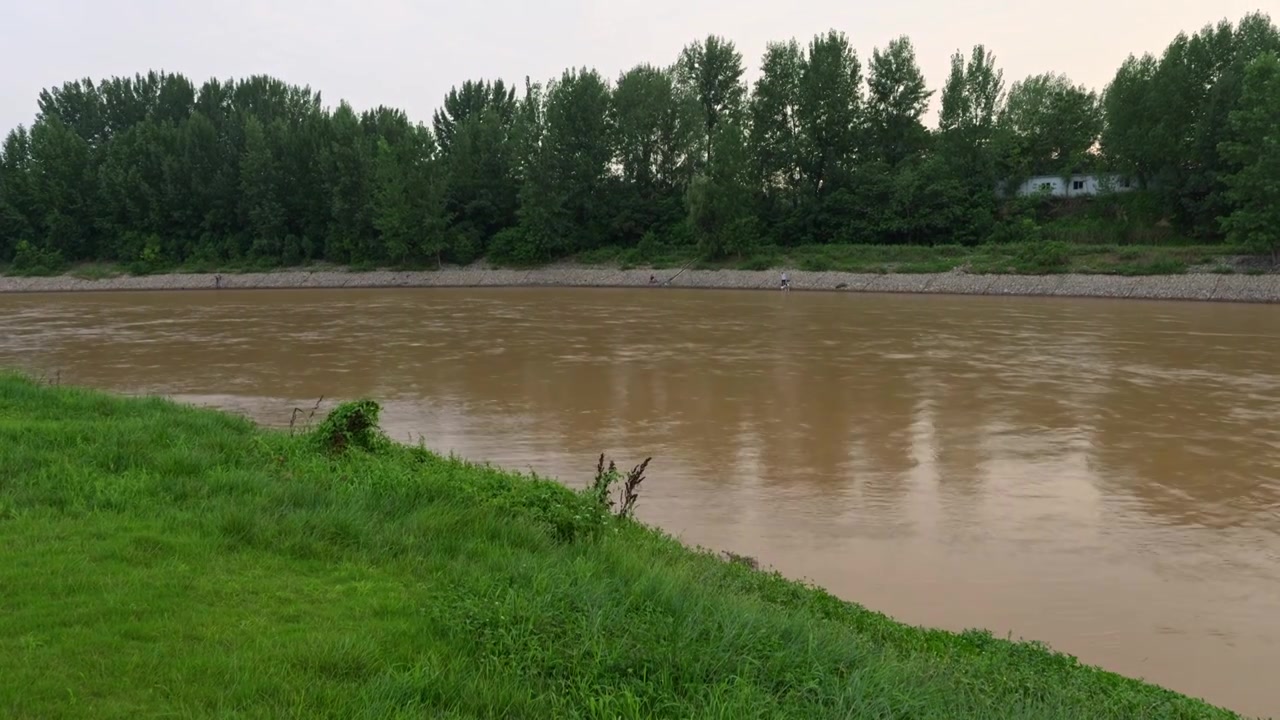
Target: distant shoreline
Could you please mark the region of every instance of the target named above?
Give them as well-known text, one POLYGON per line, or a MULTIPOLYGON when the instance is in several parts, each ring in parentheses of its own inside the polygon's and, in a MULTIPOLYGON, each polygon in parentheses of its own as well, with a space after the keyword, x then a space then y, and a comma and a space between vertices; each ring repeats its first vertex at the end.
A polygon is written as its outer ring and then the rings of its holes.
MULTIPOLYGON (((0 277, 0 293, 42 293, 161 290, 268 289, 531 287, 679 288, 778 290, 780 271, 641 269, 624 270, 589 266, 554 266, 528 270, 474 268, 448 268, 437 271, 398 271, 288 270, 254 273, 180 273, 88 279, 66 276, 42 277, 0 277), (651 274, 659 281, 656 286, 650 283, 651 274)), ((1177 275, 1131 276, 1068 274, 1034 275, 946 273, 926 274, 879 274, 873 273, 787 271, 793 291, 1116 298, 1264 303, 1280 303, 1280 274, 1254 275, 1195 273, 1177 275)))

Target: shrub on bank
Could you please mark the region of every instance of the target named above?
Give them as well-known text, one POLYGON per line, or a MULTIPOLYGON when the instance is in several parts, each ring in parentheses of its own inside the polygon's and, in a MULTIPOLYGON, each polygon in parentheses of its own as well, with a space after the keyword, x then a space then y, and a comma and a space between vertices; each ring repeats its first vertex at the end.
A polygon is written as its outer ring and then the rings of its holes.
POLYGON ((56 275, 64 271, 67 265, 61 253, 57 251, 35 245, 25 240, 21 240, 16 245, 10 271, 12 275, 23 276, 45 276, 56 275))

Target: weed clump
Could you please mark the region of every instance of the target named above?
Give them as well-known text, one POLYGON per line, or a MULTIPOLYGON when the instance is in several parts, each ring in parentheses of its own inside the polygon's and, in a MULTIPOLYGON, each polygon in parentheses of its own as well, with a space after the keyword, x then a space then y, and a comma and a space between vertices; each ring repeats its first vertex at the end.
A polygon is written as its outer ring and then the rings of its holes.
POLYGON ((732 564, 736 564, 744 566, 753 570, 759 570, 759 561, 755 558, 751 556, 738 554, 731 551, 722 551, 721 555, 724 560, 732 564))
POLYGON ((624 476, 617 468, 612 460, 605 467, 605 456, 602 452, 599 458, 595 477, 588 491, 602 509, 613 514, 616 507, 616 515, 621 518, 629 518, 633 516, 635 503, 638 499, 638 488, 644 479, 644 473, 652 458, 647 458, 624 476), (620 483, 617 502, 613 501, 612 488, 620 483))
POLYGON ((388 446, 390 441, 382 432, 379 426, 380 405, 376 401, 366 399, 339 404, 315 430, 313 436, 324 449, 332 453, 341 453, 353 448, 371 452, 380 450, 388 446))
POLYGON ((1024 272, 1037 273, 1049 273, 1062 271, 1069 265, 1071 258, 1071 247, 1064 242, 1057 240, 1046 240, 1048 241, 1028 242, 1020 245, 1016 252, 1016 258, 1024 267, 1024 272))

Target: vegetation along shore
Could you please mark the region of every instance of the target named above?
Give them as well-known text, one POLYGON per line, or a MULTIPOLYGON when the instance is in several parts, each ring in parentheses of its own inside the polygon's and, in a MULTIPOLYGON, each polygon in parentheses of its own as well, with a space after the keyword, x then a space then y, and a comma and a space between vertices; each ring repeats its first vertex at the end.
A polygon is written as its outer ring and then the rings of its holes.
POLYGON ((634 267, 691 255, 706 263, 739 262, 759 271, 794 257, 798 269, 859 271, 845 261, 894 266, 901 272, 935 272, 964 255, 977 271, 1179 274, 1207 255, 1272 257, 1280 253, 1280 146, 1272 132, 1280 122, 1280 32, 1267 15, 1255 13, 1174 37, 1161 54, 1127 58, 1104 89, 1084 88, 1058 72, 1006 80, 994 52, 982 44, 955 53, 943 87, 928 88, 909 37, 894 37, 861 58, 849 37, 837 30, 768 45, 752 84, 733 41, 714 35, 689 43, 676 59, 636 66, 611 79, 585 66, 545 81, 467 80, 450 91, 427 123, 385 106, 359 112, 345 102, 326 106, 319 92, 263 76, 197 83, 179 74, 156 72, 101 80, 79 79, 40 92, 34 124, 11 130, 0 149, 0 264, 12 275, 58 274, 82 263, 110 263, 144 274, 191 266, 221 272, 248 265, 258 270, 318 263, 357 268, 492 264, 528 267, 574 258, 591 265, 606 257, 634 267))
POLYGON ((954 633, 909 627, 818 590, 756 569, 744 558, 691 549, 629 518, 627 497, 662 491, 660 457, 644 476, 589 466, 574 489, 391 443, 377 430, 377 404, 366 401, 342 404, 328 418, 302 419, 293 431, 261 429, 238 417, 152 398, 122 398, 0 374, 0 672, 0 714, 10 718, 79 718, 141 715, 350 718, 437 717, 459 718, 844 717, 982 718, 1229 718, 1235 715, 1152 685, 1092 668, 1037 644, 1001 640, 981 631, 954 633))

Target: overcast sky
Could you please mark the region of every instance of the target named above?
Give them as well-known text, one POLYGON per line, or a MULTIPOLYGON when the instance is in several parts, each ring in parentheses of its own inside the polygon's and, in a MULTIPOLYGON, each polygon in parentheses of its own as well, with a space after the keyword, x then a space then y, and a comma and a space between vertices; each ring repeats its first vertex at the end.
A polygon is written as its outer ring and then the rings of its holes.
POLYGON ((593 66, 610 78, 636 63, 670 64, 688 41, 714 32, 732 39, 743 54, 752 80, 767 42, 795 37, 803 42, 832 27, 847 33, 864 62, 872 49, 903 33, 910 36, 931 89, 940 89, 952 52, 983 42, 994 52, 1008 82, 1044 71, 1064 72, 1077 82, 1101 90, 1128 53, 1160 52, 1176 33, 1271 6, 1261 0, 1074 0, 1070 2, 1030 2, 1026 0, 898 0, 881 4, 848 0, 489 0, 485 1, 335 0, 130 0, 0 0, 0 129, 32 122, 39 90, 74 78, 128 75, 153 69, 180 72, 196 81, 264 73, 320 91, 327 106, 345 98, 359 110, 381 104, 404 108, 414 120, 426 121, 449 87, 467 78, 548 79, 570 66, 593 66))

